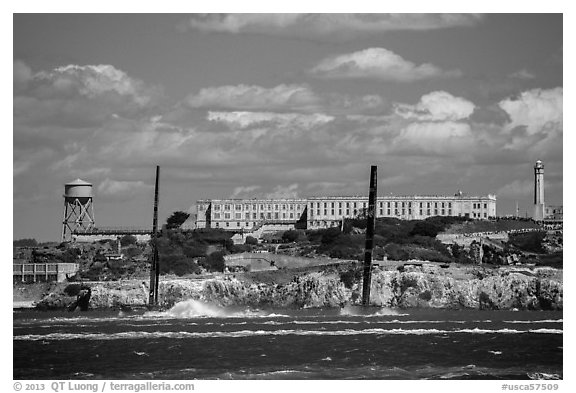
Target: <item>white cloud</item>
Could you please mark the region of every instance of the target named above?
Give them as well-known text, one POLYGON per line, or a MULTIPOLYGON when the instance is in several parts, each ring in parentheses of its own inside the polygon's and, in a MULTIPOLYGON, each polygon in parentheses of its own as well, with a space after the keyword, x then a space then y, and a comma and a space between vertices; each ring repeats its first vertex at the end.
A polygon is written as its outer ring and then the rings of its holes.
POLYGON ((273 125, 281 127, 297 127, 303 129, 309 129, 317 126, 326 124, 334 120, 334 117, 322 114, 309 114, 287 113, 259 112, 208 112, 207 120, 212 121, 224 122, 233 127, 244 128, 266 125, 273 125))
POLYGON ((390 81, 405 82, 410 82, 418 80, 436 78, 457 77, 461 75, 461 71, 455 70, 445 71, 436 66, 429 63, 418 65, 404 59, 400 56, 391 51, 384 48, 370 48, 364 50, 348 54, 339 55, 322 60, 319 64, 312 68, 310 72, 315 75, 326 78, 372 78, 390 81))
POLYGON ((454 121, 468 118, 473 112, 476 106, 471 102, 461 97, 456 97, 444 91, 435 91, 422 96, 419 103, 415 105, 399 104, 395 105, 395 113, 406 119, 416 119, 422 121, 445 121, 447 120, 454 121))
POLYGON ((69 65, 33 74, 28 66, 21 62, 14 62, 14 125, 28 124, 45 126, 52 125, 64 128, 89 128, 99 126, 112 117, 137 117, 156 108, 162 95, 159 89, 150 87, 110 65, 69 65))
POLYGON ((470 125, 466 123, 445 121, 447 122, 417 122, 408 124, 393 141, 393 147, 399 151, 412 152, 422 152, 443 155, 459 155, 466 157, 468 151, 474 147, 474 143, 473 136, 470 125))
POLYGON ((294 183, 286 186, 279 185, 274 188, 272 192, 265 194, 265 198, 277 199, 284 198, 299 198, 298 188, 299 188, 298 184, 294 183))
POLYGON ((13 62, 13 79, 15 85, 27 83, 32 77, 33 74, 31 68, 22 61, 17 60, 13 62))
POLYGON ((509 75, 509 77, 517 79, 526 80, 534 79, 535 77, 535 75, 527 70, 525 69, 521 69, 509 75))
POLYGON ((110 65, 68 65, 46 72, 39 72, 34 77, 38 82, 43 84, 48 83, 56 90, 65 93, 69 91, 76 91, 81 95, 89 97, 94 97, 102 95, 109 92, 113 92, 123 96, 129 96, 138 104, 143 106, 148 104, 151 98, 142 82, 130 77, 124 72, 110 65))
POLYGON ((291 13, 289 14, 195 14, 189 20, 188 27, 192 29, 209 32, 242 33, 253 33, 334 39, 335 38, 349 38, 361 35, 373 34, 396 30, 427 30, 458 26, 471 26, 476 24, 482 19, 482 15, 476 14, 373 14, 301 14, 291 13))
POLYGON ((500 102, 499 106, 509 115, 511 120, 507 127, 509 131, 516 127, 523 126, 526 128, 526 132, 530 135, 544 131, 554 131, 561 132, 563 120, 563 87, 559 87, 552 89, 534 89, 522 93, 516 98, 509 98, 500 102))
POLYGON ((118 181, 107 178, 97 186, 98 195, 96 196, 116 200, 127 200, 135 197, 139 195, 150 193, 153 189, 153 186, 140 181, 118 181))
POLYGON ((191 95, 185 100, 190 107, 197 108, 220 108, 229 109, 252 110, 264 109, 269 110, 309 110, 317 107, 320 102, 320 98, 313 93, 310 88, 304 85, 288 85, 282 84, 272 88, 266 88, 261 86, 240 84, 235 86, 226 86, 203 88, 197 94, 191 95))
POLYGON ((254 185, 250 185, 252 186, 243 186, 235 187, 231 195, 230 194, 230 198, 249 198, 254 196, 254 192, 259 189, 260 189, 260 186, 254 185))

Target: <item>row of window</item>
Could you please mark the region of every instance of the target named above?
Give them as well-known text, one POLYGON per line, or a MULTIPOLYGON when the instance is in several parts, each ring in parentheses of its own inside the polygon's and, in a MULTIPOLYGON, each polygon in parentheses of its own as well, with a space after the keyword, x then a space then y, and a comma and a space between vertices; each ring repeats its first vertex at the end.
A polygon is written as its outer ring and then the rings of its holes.
MULTIPOLYGON (((480 203, 473 203, 473 209, 480 209, 482 204, 480 203)), ((483 206, 484 209, 487 209, 487 203, 484 203, 483 206)))
MULTIPOLYGON (((354 208, 358 208, 361 203, 362 208, 366 208, 368 202, 311 202, 311 208, 314 209, 314 208, 318 209, 322 208, 326 209, 329 207, 333 209, 335 208, 337 203, 339 209, 341 209, 345 206, 348 210, 350 207, 354 208)), ((414 202, 415 206, 419 204, 419 208, 425 208, 423 207, 429 208, 433 205, 434 208, 452 208, 452 202, 414 202)), ((407 208, 405 207, 412 208, 413 206, 413 202, 378 202, 377 204, 378 208, 383 209, 385 205, 388 208, 392 208, 392 205, 395 208, 407 208)), ((486 209, 486 203, 485 206, 486 209)))
MULTIPOLYGON (((405 209, 405 208, 393 210, 389 208, 390 209, 386 209, 386 216, 392 216, 392 211, 394 216, 403 216, 407 214, 412 215, 412 208, 405 209)), ((335 216, 335 209, 327 210, 329 209, 316 209, 316 216, 328 216, 329 210, 331 216, 335 216)), ((452 216, 452 209, 440 209, 436 208, 433 209, 434 215, 445 215, 452 216)), ((421 216, 425 215, 430 216, 432 215, 432 209, 429 208, 425 210, 422 207, 419 211, 419 215, 421 216)), ((382 208, 378 209, 378 216, 384 216, 385 209, 382 208)), ((350 217, 350 209, 345 209, 345 216, 350 217)), ((338 208, 338 216, 342 216, 343 210, 338 208)), ((353 216, 357 216, 359 211, 355 209, 353 211, 353 216)))
POLYGON ((302 209, 302 205, 298 204, 213 204, 213 211, 233 211, 231 210, 240 211, 245 211, 268 210, 273 210, 277 211, 281 210, 285 211, 289 210, 294 211, 294 210, 299 211, 302 209))
MULTIPOLYGON (((244 213, 244 220, 254 220, 258 219, 262 220, 267 219, 294 219, 298 216, 293 212, 282 212, 281 214, 278 212, 271 213, 273 212, 259 213, 254 212, 250 213, 244 213)), ((231 213, 213 213, 213 219, 217 220, 220 219, 231 220, 229 219, 243 220, 242 213, 234 213, 234 217, 231 213)))

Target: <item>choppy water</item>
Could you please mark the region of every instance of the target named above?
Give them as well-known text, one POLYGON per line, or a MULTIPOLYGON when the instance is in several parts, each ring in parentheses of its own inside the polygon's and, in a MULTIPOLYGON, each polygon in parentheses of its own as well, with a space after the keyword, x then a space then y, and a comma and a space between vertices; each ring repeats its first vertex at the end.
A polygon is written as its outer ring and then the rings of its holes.
POLYGON ((341 310, 255 310, 236 308, 226 309, 193 301, 185 301, 166 312, 124 312, 47 313, 32 311, 14 311, 14 379, 519 379, 562 378, 563 324, 561 312, 413 310, 406 311, 348 308, 341 310))

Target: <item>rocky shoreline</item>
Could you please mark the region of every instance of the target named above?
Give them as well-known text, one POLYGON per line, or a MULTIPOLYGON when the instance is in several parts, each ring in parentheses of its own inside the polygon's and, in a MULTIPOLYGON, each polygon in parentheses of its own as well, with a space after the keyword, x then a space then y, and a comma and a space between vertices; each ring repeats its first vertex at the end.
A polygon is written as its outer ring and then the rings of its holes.
MULTIPOLYGON (((403 308, 486 309, 495 310, 563 310, 563 291, 562 270, 550 268, 457 268, 443 269, 436 265, 425 265, 411 266, 404 271, 377 269, 373 272, 371 290, 371 305, 380 307, 403 308)), ((226 276, 205 279, 163 278, 159 286, 159 308, 167 309, 184 300, 192 299, 222 306, 235 306, 285 308, 308 308, 337 307, 360 304, 362 283, 357 281, 346 287, 339 271, 310 272, 295 275, 291 281, 282 283, 253 282, 242 277, 226 276)), ((146 307, 148 299, 148 287, 146 281, 138 280, 85 283, 91 290, 90 309, 125 309, 146 307)), ((36 308, 42 310, 55 310, 67 308, 77 300, 77 296, 70 296, 70 290, 64 291, 63 286, 58 286, 36 302, 36 308)))

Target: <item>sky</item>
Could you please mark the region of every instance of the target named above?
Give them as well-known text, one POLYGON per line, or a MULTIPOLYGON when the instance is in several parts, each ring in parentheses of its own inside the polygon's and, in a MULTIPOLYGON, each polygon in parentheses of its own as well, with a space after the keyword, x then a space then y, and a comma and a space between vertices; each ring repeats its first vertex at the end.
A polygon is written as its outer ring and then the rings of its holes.
POLYGON ((62 224, 64 184, 77 178, 93 183, 96 226, 151 226, 155 165, 160 165, 160 221, 176 210, 193 211, 197 199, 237 197, 295 197, 367 194, 370 165, 378 165, 378 195, 452 195, 459 190, 470 195, 496 194, 498 215, 514 214, 517 202, 522 215, 532 210, 533 168, 536 159, 545 162, 545 203, 553 205, 563 204, 563 14, 370 14, 14 14, 13 22, 13 239, 59 240, 62 224))

